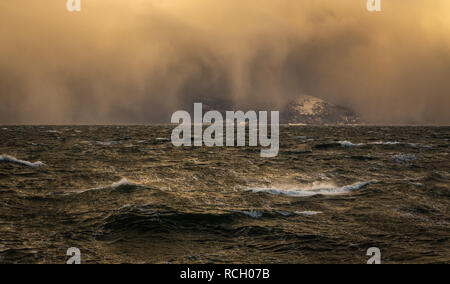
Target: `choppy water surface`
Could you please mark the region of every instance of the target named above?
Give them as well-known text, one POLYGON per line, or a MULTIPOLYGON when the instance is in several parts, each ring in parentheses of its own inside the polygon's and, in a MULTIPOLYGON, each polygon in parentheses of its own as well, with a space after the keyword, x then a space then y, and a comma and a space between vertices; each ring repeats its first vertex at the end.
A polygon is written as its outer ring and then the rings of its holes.
POLYGON ((366 263, 366 250, 373 246, 381 248, 383 263, 450 263, 450 162, 449 153, 450 127, 282 127, 280 137, 281 147, 279 156, 271 159, 262 159, 258 148, 174 148, 168 139, 172 128, 168 126, 104 127, 85 126, 69 127, 5 127, 0 128, 0 263, 64 263, 67 259, 66 252, 69 247, 79 247, 83 263, 366 263))

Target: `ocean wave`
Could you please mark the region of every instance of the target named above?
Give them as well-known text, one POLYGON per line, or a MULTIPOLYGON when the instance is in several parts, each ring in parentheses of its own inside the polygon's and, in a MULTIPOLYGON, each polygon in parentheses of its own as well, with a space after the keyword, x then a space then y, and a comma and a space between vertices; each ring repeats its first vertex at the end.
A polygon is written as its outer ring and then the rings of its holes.
POLYGON ((0 158, 0 162, 7 162, 19 164, 25 165, 31 167, 42 167, 46 165, 42 162, 38 161, 33 163, 28 161, 20 160, 14 157, 7 155, 1 155, 0 158))
POLYGON ((119 144, 119 142, 117 141, 101 142, 103 141, 96 141, 97 144, 103 146, 110 146, 119 144))
POLYGON ((398 163, 409 163, 417 160, 418 159, 416 155, 412 154, 403 154, 401 155, 397 155, 393 156, 393 160, 397 162, 398 163))
POLYGON ((434 147, 427 145, 425 145, 417 143, 404 143, 396 141, 380 141, 365 143, 356 143, 349 141, 339 141, 339 142, 324 144, 316 145, 316 148, 327 148, 338 147, 351 148, 356 147, 377 146, 408 146, 414 148, 418 148, 431 149, 434 147))
POLYGON ((362 143, 360 143, 354 144, 354 143, 347 141, 339 141, 338 143, 343 147, 358 147, 366 145, 362 143))
POLYGON ((145 187, 142 185, 130 182, 125 178, 123 178, 119 181, 111 184, 111 185, 103 187, 94 188, 76 191, 72 192, 75 193, 82 193, 96 191, 101 191, 111 189, 115 190, 124 189, 132 189, 141 187, 145 187))
POLYGON ((323 212, 319 211, 300 211, 302 212, 296 211, 295 214, 300 215, 312 216, 320 214, 324 213, 323 212))
POLYGON ((389 142, 391 141, 386 142, 380 141, 376 141, 378 142, 373 142, 368 144, 377 145, 383 145, 387 146, 392 145, 399 145, 402 143, 398 142, 389 142))
POLYGON ((236 214, 232 212, 209 212, 181 211, 165 206, 157 206, 149 204, 147 205, 129 205, 121 208, 105 219, 102 226, 103 232, 106 235, 134 230, 143 231, 150 231, 154 234, 161 233, 173 234, 175 232, 188 230, 194 232, 200 232, 206 230, 220 230, 220 225, 229 224, 236 218, 236 214))
POLYGON ((267 188, 250 188, 246 190, 255 193, 267 193, 275 195, 281 195, 293 197, 306 197, 318 195, 334 195, 347 194, 361 189, 366 186, 377 181, 369 181, 367 182, 361 182, 341 187, 338 187, 332 184, 315 183, 311 186, 302 188, 289 189, 267 188))
POLYGON ((129 182, 126 178, 122 178, 119 182, 113 183, 111 186, 111 188, 116 189, 121 187, 132 186, 141 186, 141 185, 129 182))
POLYGON ((278 218, 280 217, 271 210, 255 209, 249 209, 223 210, 191 208, 172 208, 166 205, 158 205, 154 204, 142 205, 131 205, 124 206, 107 217, 102 219, 99 224, 101 229, 95 237, 98 239, 115 241, 132 236, 142 238, 143 234, 148 233, 147 238, 164 238, 178 234, 213 234, 219 236, 233 237, 248 236, 271 236, 279 234, 283 235, 285 231, 274 229, 270 226, 258 225, 249 220, 242 222, 243 218, 259 219, 254 222, 261 222, 259 218, 278 218))
POLYGON ((314 140, 316 139, 306 136, 299 136, 301 137, 297 137, 296 140, 302 140, 312 142, 316 141, 314 140))
POLYGON ((281 216, 287 217, 292 216, 292 213, 286 211, 278 210, 273 210, 280 215, 283 215, 281 216))
POLYGON ((400 145, 403 143, 394 141, 395 142, 390 141, 384 142, 386 141, 379 141, 367 143, 353 143, 349 141, 340 141, 339 144, 343 147, 360 147, 368 145, 372 145, 391 146, 400 145))

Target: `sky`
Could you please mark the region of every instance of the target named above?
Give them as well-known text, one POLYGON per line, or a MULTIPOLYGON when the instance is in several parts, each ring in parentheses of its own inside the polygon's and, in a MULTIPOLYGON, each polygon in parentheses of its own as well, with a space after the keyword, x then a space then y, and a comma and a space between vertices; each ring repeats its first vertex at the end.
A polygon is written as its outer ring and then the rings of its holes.
POLYGON ((0 124, 132 124, 169 122, 173 111, 192 108, 195 101, 229 107, 233 110, 280 110, 298 95, 315 96, 352 109, 361 115, 364 121, 375 124, 429 124, 450 125, 450 0, 382 0, 382 12, 372 13, 366 10, 366 0, 90 0, 81 0, 82 11, 69 13, 66 9, 66 0, 2 0, 0 4, 0 124))

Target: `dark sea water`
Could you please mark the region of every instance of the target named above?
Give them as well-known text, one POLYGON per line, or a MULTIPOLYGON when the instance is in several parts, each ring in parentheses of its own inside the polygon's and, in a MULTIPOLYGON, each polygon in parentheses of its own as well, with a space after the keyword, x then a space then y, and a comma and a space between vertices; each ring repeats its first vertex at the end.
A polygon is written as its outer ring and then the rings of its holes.
POLYGON ((102 127, 90 126, 0 127, 0 253, 0 263, 66 263, 66 250, 72 246, 81 249, 82 263, 367 263, 366 250, 371 247, 380 247, 383 263, 450 263, 450 127, 282 127, 280 135, 281 148, 278 158, 262 159, 258 148, 174 148, 169 140, 172 126, 102 127))

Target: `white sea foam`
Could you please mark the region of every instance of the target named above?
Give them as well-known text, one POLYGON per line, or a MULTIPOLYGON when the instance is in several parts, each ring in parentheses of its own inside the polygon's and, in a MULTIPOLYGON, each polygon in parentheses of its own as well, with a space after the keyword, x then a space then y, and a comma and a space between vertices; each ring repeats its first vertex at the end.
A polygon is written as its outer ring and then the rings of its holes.
POLYGON ((402 145, 409 146, 415 148, 422 148, 429 149, 433 148, 432 146, 419 144, 417 143, 404 143, 396 141, 379 141, 367 143, 368 144, 362 143, 355 143, 348 141, 339 141, 338 143, 343 147, 359 147, 367 145, 371 145, 388 146, 402 145))
POLYGON ((321 214, 324 212, 318 211, 301 211, 303 212, 296 211, 295 214, 300 215, 312 216, 315 215, 321 214))
POLYGON ((387 145, 385 146, 394 145, 398 145, 402 143, 398 142, 392 142, 390 141, 386 142, 380 141, 376 141, 378 142, 373 142, 369 144, 376 145, 387 145))
POLYGON ((270 188, 250 188, 246 190, 256 193, 262 193, 260 192, 269 193, 275 195, 281 195, 295 197, 305 197, 317 195, 334 195, 347 194, 359 190, 364 187, 376 181, 370 181, 368 182, 361 182, 350 185, 339 187, 331 183, 314 183, 313 185, 301 188, 288 189, 270 188))
POLYGON ((127 204, 119 208, 119 210, 122 210, 136 207, 136 205, 134 204, 127 204))
POLYGON ((0 161, 4 162, 8 162, 13 163, 25 165, 31 167, 40 167, 45 166, 45 164, 39 161, 33 163, 28 161, 20 160, 14 157, 7 155, 1 155, 0 157, 0 161))
POLYGON ((363 146, 366 144, 360 143, 354 144, 354 143, 347 141, 340 141, 337 143, 341 144, 342 147, 358 147, 363 146))
POLYGON ((125 186, 139 186, 139 185, 129 182, 126 178, 122 178, 120 181, 112 184, 111 187, 114 189, 125 186))
POLYGON ((76 191, 72 193, 81 193, 93 191, 100 191, 108 189, 117 189, 123 187, 131 186, 132 187, 142 187, 144 186, 135 183, 129 182, 126 178, 122 178, 121 180, 110 185, 109 186, 94 188, 76 191))

